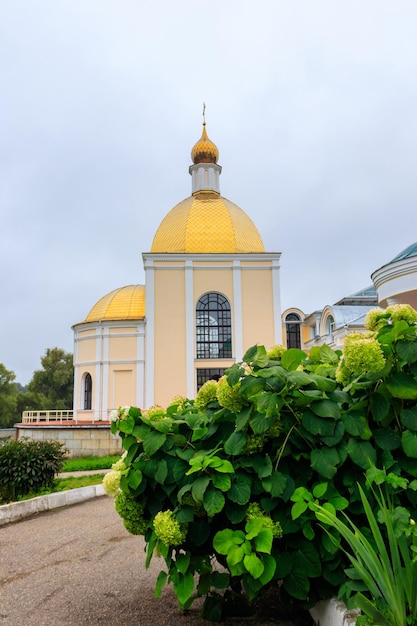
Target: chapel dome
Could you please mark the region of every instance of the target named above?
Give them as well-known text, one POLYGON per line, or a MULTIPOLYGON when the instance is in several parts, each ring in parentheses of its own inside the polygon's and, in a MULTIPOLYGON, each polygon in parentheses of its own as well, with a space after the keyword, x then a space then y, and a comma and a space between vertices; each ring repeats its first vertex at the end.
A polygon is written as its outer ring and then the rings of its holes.
POLYGON ((255 225, 245 212, 234 203, 216 193, 206 192, 200 192, 183 200, 168 213, 161 223, 154 237, 151 249, 151 253, 261 253, 265 251, 261 237, 255 225))
POLYGON ((193 146, 191 153, 191 157, 194 164, 203 163, 217 163, 219 156, 219 152, 217 147, 208 137, 206 130, 206 124, 204 121, 202 135, 198 142, 193 146))
POLYGON ((114 290, 105 295, 95 304, 86 317, 85 322, 96 322, 102 320, 132 320, 143 319, 145 316, 145 285, 129 285, 114 290))

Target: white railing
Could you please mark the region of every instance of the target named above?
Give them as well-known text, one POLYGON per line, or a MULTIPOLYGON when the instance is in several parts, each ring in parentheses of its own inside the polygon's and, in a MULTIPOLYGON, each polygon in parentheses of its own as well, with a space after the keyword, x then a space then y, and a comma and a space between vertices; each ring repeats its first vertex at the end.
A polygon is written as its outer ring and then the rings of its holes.
POLYGON ((22 423, 26 424, 31 423, 55 423, 72 422, 76 423, 76 420, 74 420, 74 410, 45 410, 43 411, 24 411, 22 414, 22 423))

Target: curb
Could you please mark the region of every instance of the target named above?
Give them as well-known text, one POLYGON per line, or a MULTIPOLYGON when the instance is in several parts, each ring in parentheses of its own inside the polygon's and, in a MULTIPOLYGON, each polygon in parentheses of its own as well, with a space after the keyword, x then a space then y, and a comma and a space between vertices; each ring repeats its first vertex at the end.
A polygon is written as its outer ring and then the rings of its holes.
POLYGON ((102 484, 98 484, 85 487, 77 488, 65 491, 53 493, 36 497, 32 499, 8 504, 0 506, 0 527, 9 523, 21 520, 41 512, 50 510, 75 504, 92 499, 96 497, 107 495, 102 484))

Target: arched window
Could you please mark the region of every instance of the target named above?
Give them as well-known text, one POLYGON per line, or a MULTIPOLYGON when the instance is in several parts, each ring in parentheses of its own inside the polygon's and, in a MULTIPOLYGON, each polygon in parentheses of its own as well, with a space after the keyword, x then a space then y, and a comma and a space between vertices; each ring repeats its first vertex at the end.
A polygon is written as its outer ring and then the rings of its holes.
POLYGON ((207 359, 232 358, 232 347, 231 338, 232 334, 231 321, 231 309, 228 300, 222 295, 215 292, 211 292, 206 294, 199 299, 196 306, 196 353, 197 359, 207 359))
POLYGON ((294 313, 290 313, 285 317, 286 331, 286 344, 287 348, 301 348, 301 329, 300 331, 301 321, 300 316, 294 313))
POLYGON ((325 335, 329 335, 332 336, 334 332, 335 324, 335 323, 334 319, 332 315, 328 315, 328 316, 325 321, 325 335))
POLYGON ((92 378, 90 374, 86 373, 84 376, 83 386, 84 406, 84 410, 91 410, 92 406, 92 378))

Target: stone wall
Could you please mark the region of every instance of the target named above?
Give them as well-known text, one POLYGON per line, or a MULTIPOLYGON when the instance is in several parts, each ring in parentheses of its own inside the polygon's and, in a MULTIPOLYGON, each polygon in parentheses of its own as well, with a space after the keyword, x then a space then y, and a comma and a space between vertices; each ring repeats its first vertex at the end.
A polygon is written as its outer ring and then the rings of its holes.
POLYGON ((57 440, 64 444, 68 451, 68 458, 88 456, 97 456, 116 455, 122 453, 121 440, 119 436, 111 434, 109 425, 84 426, 80 425, 62 426, 64 425, 44 426, 35 426, 28 424, 16 424, 17 434, 17 438, 26 437, 36 440, 57 440))

